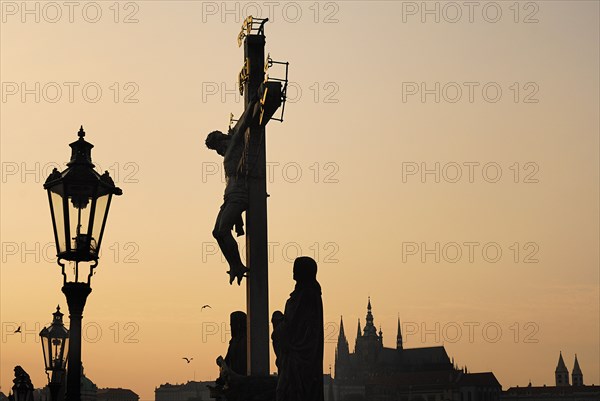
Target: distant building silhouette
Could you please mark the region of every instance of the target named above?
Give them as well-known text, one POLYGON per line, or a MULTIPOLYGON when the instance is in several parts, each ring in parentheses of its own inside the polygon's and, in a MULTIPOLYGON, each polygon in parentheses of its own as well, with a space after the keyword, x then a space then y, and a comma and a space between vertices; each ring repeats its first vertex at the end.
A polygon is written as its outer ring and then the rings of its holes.
POLYGON ((457 368, 448 356, 444 346, 427 347, 408 349, 404 348, 400 322, 398 318, 398 328, 395 348, 386 348, 383 344, 383 332, 375 327, 370 298, 368 302, 365 326, 363 330, 359 320, 354 352, 350 353, 342 318, 335 356, 334 401, 357 400, 379 401, 388 400, 435 400, 498 401, 501 393, 501 386, 492 372, 468 373, 466 368, 462 369, 457 368))
MULTIPOLYGON (((98 401, 97 396, 98 387, 83 373, 83 367, 82 365, 81 384, 81 401, 98 401)), ((36 389, 34 392, 34 401, 50 401, 51 399, 50 391, 47 385, 42 388, 36 389)), ((57 401, 65 401, 66 393, 66 376, 63 376, 63 384, 58 394, 57 401)))
POLYGON ((334 384, 333 377, 329 374, 324 374, 323 376, 324 390, 324 401, 332 401, 335 399, 334 394, 334 384))
POLYGON ((596 401, 600 400, 600 386, 544 386, 540 387, 530 386, 525 387, 511 387, 502 394, 501 401, 547 401, 558 400, 581 401, 596 401))
POLYGON ((115 388, 103 388, 97 390, 97 401, 139 401, 139 395, 129 389, 115 388))
POLYGON ((161 385, 157 388, 155 388, 155 401, 198 401, 211 400, 209 390, 207 386, 215 386, 215 381, 209 381, 199 382, 193 381, 189 381, 184 384, 171 384, 167 383, 161 385))
POLYGON ((512 387, 502 393, 502 401, 514 401, 518 400, 535 401, 566 400, 573 401, 600 400, 600 386, 593 385, 589 386, 584 385, 583 374, 578 361, 577 355, 575 355, 574 365, 572 373, 572 385, 569 384, 569 373, 561 353, 559 353, 559 359, 555 371, 555 386, 532 386, 531 381, 527 387, 512 387))

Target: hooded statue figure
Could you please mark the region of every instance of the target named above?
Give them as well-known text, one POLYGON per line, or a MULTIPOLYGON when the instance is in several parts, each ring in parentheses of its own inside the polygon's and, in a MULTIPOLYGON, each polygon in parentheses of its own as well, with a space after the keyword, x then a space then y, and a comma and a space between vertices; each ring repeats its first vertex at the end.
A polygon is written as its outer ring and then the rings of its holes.
POLYGON ((277 358, 276 363, 279 371, 276 397, 277 401, 324 401, 323 378, 323 358, 324 336, 323 309, 320 286, 316 279, 317 263, 310 257, 302 256, 295 260, 293 270, 293 277, 297 284, 286 303, 283 317, 280 312, 274 312, 272 320, 274 327, 272 338, 277 358))
POLYGON ((230 314, 231 340, 230 340, 227 354, 224 360, 231 369, 236 373, 240 375, 246 375, 247 365, 247 330, 246 313, 239 311, 235 311, 230 314))

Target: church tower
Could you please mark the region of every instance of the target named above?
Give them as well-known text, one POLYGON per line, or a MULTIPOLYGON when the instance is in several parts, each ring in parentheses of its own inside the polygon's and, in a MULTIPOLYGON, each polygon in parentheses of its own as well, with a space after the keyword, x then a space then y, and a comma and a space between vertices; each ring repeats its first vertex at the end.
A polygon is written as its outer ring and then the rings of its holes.
POLYGON ((572 385, 575 386, 582 386, 584 385, 583 380, 583 375, 580 367, 578 362, 577 355, 575 355, 575 359, 574 366, 572 372, 572 385))
POLYGON ((397 348, 398 350, 402 350, 403 348, 403 342, 401 330, 401 326, 399 316, 398 318, 397 337, 397 348))
POLYGON ((569 386, 569 374, 568 369, 567 369, 562 356, 562 351, 559 356, 559 360, 555 371, 555 376, 556 386, 559 387, 565 386, 569 386))

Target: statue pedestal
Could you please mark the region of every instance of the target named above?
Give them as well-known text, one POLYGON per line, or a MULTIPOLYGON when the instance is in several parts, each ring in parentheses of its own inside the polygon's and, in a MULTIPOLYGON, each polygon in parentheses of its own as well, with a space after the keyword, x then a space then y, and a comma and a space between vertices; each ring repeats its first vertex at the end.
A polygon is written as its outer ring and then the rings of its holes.
POLYGON ((220 379, 215 387, 209 387, 211 398, 220 401, 275 401, 275 392, 277 385, 277 376, 246 376, 236 375, 222 381, 220 379))

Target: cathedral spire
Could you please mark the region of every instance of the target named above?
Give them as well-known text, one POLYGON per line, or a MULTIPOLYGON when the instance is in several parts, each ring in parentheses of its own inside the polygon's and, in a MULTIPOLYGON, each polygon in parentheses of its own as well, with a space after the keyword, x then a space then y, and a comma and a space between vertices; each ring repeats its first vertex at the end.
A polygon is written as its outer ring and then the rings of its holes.
POLYGON ((398 315, 397 330, 397 349, 401 350, 402 348, 403 350, 403 341, 402 337, 400 319, 398 315))
POLYGON ((575 357, 574 366, 572 372, 572 385, 575 386, 583 386, 583 374, 579 365, 577 356, 575 353, 575 357))
POLYGON ((365 328, 364 329, 364 334, 367 338, 368 337, 372 336, 377 337, 377 330, 374 324, 374 318, 372 312, 372 308, 370 298, 369 296, 368 302, 366 320, 365 328))
MULTIPOLYGON (((346 339, 343 323, 343 318, 341 315, 340 320, 340 326, 337 345, 335 351, 335 368, 336 376, 343 377, 347 372, 350 353, 347 338, 346 339)), ((330 370, 331 372, 331 365, 330 370)))
POLYGON ((359 345, 361 341, 362 336, 361 329, 360 319, 359 317, 358 322, 357 333, 355 343, 355 353, 358 352, 360 345, 359 345))
POLYGON ((336 350, 336 357, 344 357, 349 354, 349 348, 347 338, 346 339, 343 323, 343 317, 341 317, 340 320, 340 328, 339 332, 337 345, 336 350))

